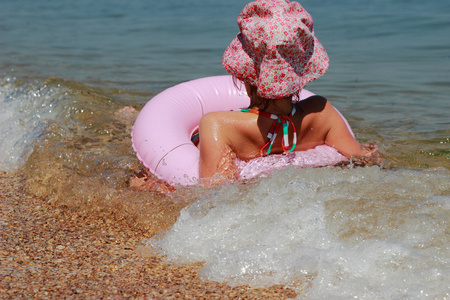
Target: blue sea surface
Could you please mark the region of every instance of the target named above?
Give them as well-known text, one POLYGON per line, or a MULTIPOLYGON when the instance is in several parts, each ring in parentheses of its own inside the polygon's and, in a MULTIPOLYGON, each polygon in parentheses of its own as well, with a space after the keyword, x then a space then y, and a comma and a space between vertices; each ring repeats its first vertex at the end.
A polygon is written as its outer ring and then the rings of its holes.
MULTIPOLYGON (((330 56, 329 71, 306 88, 328 98, 349 121, 360 142, 374 141, 386 154, 393 166, 345 170, 309 169, 300 171, 290 168, 246 184, 219 187, 212 192, 182 189, 164 201, 197 200, 185 208, 169 233, 147 243, 175 262, 206 262, 201 274, 205 280, 260 286, 279 284, 296 288, 307 282, 309 299, 329 299, 339 295, 365 299, 449 299, 449 238, 448 234, 450 191, 450 0, 388 0, 301 1, 301 5, 313 16, 316 35, 330 56), (209 228, 218 229, 211 236, 209 228)), ((0 7, 0 170, 26 172, 29 192, 54 199, 67 206, 79 207, 84 200, 98 198, 121 201, 134 197, 126 187, 127 177, 140 165, 131 149, 130 134, 133 118, 118 117, 121 108, 130 105, 139 109, 156 94, 178 83, 203 77, 227 74, 221 65, 223 51, 239 31, 236 18, 248 1, 183 0, 107 0, 90 1, 32 0, 2 0, 0 7), (62 181, 71 183, 72 188, 56 189, 62 181)), ((157 196, 140 196, 141 201, 156 201, 157 196)), ((143 213, 135 219, 145 219, 143 213)))
MULTIPOLYGON (((82 82, 91 86, 143 91, 159 91, 183 81, 226 73, 221 66, 221 55, 238 30, 235 20, 246 2, 237 0, 218 2, 193 0, 185 1, 51 1, 23 1, 3 1, 1 5, 0 68, 4 77, 34 77, 43 78, 51 76, 82 82)), ((329 53, 331 61, 329 72, 322 78, 311 84, 308 88, 327 97, 344 110, 357 110, 355 115, 366 118, 371 124, 395 126, 403 125, 390 121, 406 118, 415 125, 407 128, 416 131, 435 131, 449 128, 448 117, 440 112, 448 111, 450 86, 449 31, 450 2, 446 1, 349 1, 301 2, 314 18, 316 35, 329 53)))

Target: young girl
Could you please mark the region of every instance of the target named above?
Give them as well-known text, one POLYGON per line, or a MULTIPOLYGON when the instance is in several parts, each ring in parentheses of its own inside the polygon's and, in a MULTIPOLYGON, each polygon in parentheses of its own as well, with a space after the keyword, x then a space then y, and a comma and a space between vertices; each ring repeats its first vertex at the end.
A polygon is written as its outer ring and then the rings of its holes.
POLYGON ((227 48, 223 56, 223 67, 238 80, 243 82, 251 102, 249 109, 238 111, 215 112, 205 115, 200 122, 200 176, 207 179, 202 181, 208 185, 235 179, 235 169, 234 158, 247 160, 261 156, 286 152, 307 150, 325 144, 333 147, 348 158, 355 157, 370 156, 375 149, 366 149, 354 139, 341 116, 324 97, 314 96, 299 102, 293 102, 303 87, 308 83, 323 75, 328 70, 329 60, 326 52, 314 34, 312 18, 299 3, 286 0, 257 0, 247 5, 236 20, 241 31, 227 48))

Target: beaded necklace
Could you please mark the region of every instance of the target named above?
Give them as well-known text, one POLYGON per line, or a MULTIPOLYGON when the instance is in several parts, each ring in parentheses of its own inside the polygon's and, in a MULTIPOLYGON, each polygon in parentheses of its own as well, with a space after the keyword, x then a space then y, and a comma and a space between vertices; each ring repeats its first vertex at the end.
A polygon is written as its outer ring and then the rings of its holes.
POLYGON ((267 135, 269 141, 261 148, 260 152, 260 156, 264 156, 270 154, 273 144, 276 138, 279 126, 281 124, 283 128, 283 138, 281 144, 282 144, 282 148, 285 153, 289 153, 293 151, 296 147, 297 139, 296 129, 291 119, 291 117, 296 113, 296 108, 294 107, 289 115, 277 115, 269 113, 255 109, 241 109, 242 112, 249 112, 253 113, 272 119, 274 121, 267 135), (291 124, 293 131, 293 145, 289 150, 289 124, 291 124), (264 154, 264 149, 269 145, 268 151, 264 154))

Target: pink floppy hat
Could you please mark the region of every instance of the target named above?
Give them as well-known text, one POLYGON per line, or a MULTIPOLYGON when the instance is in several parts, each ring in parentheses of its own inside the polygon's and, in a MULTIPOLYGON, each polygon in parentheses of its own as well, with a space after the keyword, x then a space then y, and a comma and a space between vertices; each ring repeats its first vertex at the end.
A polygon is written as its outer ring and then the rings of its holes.
POLYGON ((308 83, 323 75, 328 70, 329 60, 327 53, 315 36, 313 28, 313 21, 310 15, 299 3, 286 0, 257 0, 246 5, 237 20, 240 32, 224 52, 222 64, 227 71, 242 81, 248 82, 257 87, 257 92, 260 97, 271 99, 277 99, 291 96, 299 91, 308 83))

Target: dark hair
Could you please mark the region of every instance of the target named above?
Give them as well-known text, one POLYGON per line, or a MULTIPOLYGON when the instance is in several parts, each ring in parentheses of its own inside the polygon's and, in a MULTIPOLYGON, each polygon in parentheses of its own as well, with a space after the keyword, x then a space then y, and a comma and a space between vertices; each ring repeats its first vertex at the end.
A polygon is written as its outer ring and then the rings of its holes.
MULTIPOLYGON (((250 100, 250 105, 246 108, 250 109, 255 106, 260 106, 261 104, 264 110, 268 107, 268 99, 265 99, 257 95, 256 91, 257 87, 251 85, 253 97, 249 94, 250 100)), ((245 83, 237 78, 236 76, 232 75, 233 82, 235 86, 239 91, 247 93, 245 86, 245 83)))
MULTIPOLYGON (((255 106, 262 107, 262 111, 267 109, 269 105, 269 101, 273 101, 277 99, 268 99, 261 97, 257 94, 257 87, 253 85, 251 85, 251 95, 249 95, 250 99, 250 104, 248 108, 250 109, 255 106)), ((237 77, 233 75, 232 78, 233 78, 233 82, 235 86, 238 90, 242 91, 243 87, 245 90, 245 83, 237 78, 237 77)), ((292 99, 296 99, 293 101, 297 102, 300 100, 299 95, 300 91, 292 95, 292 99)))
POLYGON ((258 95, 257 94, 257 87, 253 85, 251 85, 251 95, 249 95, 250 99, 250 104, 248 108, 251 108, 257 106, 257 107, 261 107, 263 111, 267 109, 268 108, 270 99, 268 99, 261 97, 258 95))

